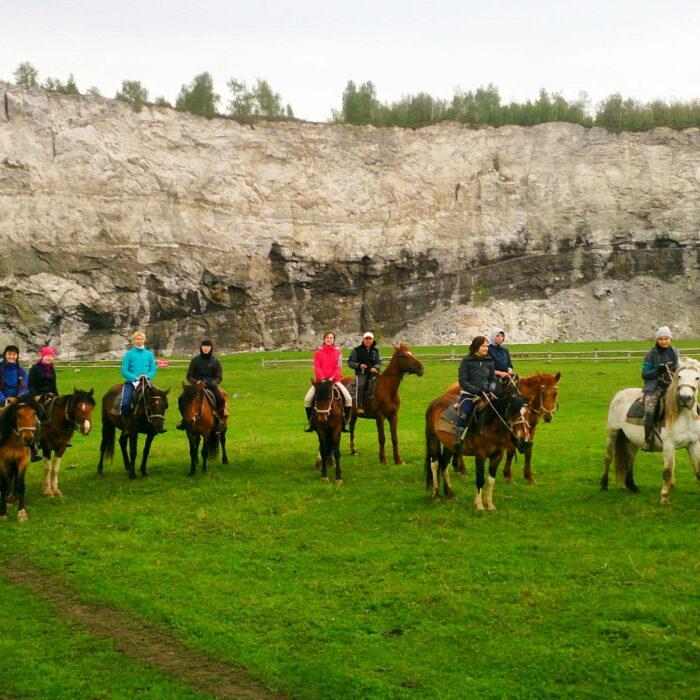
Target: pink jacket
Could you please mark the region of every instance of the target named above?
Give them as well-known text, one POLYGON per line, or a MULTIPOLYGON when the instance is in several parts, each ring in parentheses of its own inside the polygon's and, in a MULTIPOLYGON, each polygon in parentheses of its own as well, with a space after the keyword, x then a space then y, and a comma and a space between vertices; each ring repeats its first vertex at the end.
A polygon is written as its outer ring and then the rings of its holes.
POLYGON ((341 377, 341 359, 342 353, 340 349, 334 346, 323 345, 314 352, 314 361, 315 381, 320 381, 324 379, 331 379, 335 382, 340 381, 341 377))

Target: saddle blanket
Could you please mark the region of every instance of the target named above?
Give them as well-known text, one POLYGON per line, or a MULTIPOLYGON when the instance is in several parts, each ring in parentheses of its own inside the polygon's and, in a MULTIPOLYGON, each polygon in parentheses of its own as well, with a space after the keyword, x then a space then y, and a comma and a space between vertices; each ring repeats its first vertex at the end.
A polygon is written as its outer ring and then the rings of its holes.
MULTIPOLYGON (((643 426, 644 424, 644 396, 641 396, 633 402, 628 411, 625 421, 631 424, 643 426)), ((665 412, 665 400, 663 397, 658 404, 655 420, 655 424, 659 424, 662 420, 665 412)))
POLYGON ((456 428, 456 422, 458 418, 457 404, 451 404, 439 417, 437 426, 437 430, 450 433, 454 433, 456 428))

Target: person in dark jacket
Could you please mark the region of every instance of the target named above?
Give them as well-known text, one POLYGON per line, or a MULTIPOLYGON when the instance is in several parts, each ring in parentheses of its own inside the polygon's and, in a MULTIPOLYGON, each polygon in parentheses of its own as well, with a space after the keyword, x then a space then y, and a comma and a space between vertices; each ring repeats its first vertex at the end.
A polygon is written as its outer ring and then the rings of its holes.
MULTIPOLYGON (((194 384, 198 381, 202 381, 207 389, 211 390, 215 397, 220 421, 229 416, 228 405, 221 392, 219 386, 223 379, 223 375, 221 363, 213 353, 213 345, 210 339, 201 340, 199 353, 192 358, 189 365, 186 378, 189 383, 194 384)), ((177 425, 177 429, 184 430, 184 419, 177 425)))
POLYGON ((468 424, 477 399, 484 394, 493 392, 496 387, 494 360, 488 355, 489 344, 486 336, 478 335, 471 342, 468 356, 464 357, 459 367, 458 378, 460 386, 460 395, 459 416, 457 421, 456 434, 457 438, 453 448, 455 453, 460 453, 462 446, 462 436, 464 429, 468 424))
POLYGON ((56 354, 56 350, 51 347, 48 346, 41 348, 39 361, 31 367, 28 376, 28 393, 36 400, 40 401, 42 397, 48 394, 58 395, 54 362, 56 354))
POLYGON ((661 326, 656 333, 656 344, 645 356, 642 369, 642 377, 645 381, 643 389, 645 414, 644 418, 645 440, 642 450, 652 452, 654 439, 654 422, 657 409, 660 400, 664 395, 672 379, 671 373, 677 370, 679 357, 678 353, 672 346, 672 336, 669 326, 661 326))
POLYGON ((381 357, 372 332, 368 331, 364 333, 362 343, 351 351, 348 361, 348 366, 354 370, 356 375, 356 404, 359 413, 363 410, 364 398, 367 392, 370 380, 374 380, 378 375, 380 371, 382 362, 381 357))
POLYGON ((6 346, 3 352, 3 358, 0 362, 0 404, 5 403, 8 398, 15 398, 22 394, 27 392, 28 382, 27 372, 21 366, 19 362, 19 347, 13 344, 6 346))
POLYGON ((494 360, 495 374, 497 378, 506 377, 514 374, 512 361, 508 350, 503 344, 505 337, 505 333, 503 329, 499 328, 493 328, 489 334, 489 338, 488 355, 494 360))

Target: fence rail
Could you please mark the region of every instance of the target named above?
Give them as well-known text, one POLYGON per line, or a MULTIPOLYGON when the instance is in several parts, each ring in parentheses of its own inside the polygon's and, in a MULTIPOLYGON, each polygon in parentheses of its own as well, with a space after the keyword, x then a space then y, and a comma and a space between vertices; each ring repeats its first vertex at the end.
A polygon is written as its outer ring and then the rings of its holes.
MULTIPOLYGON (((61 368, 72 368, 76 369, 87 368, 121 368, 121 361, 111 360, 102 361, 88 360, 66 360, 66 361, 56 361, 56 367, 61 368)), ((183 359, 178 359, 160 358, 167 359, 168 363, 167 367, 158 367, 159 370, 174 366, 184 365, 188 365, 191 360, 183 359)))
MULTIPOLYGON (((614 350, 557 351, 511 351, 511 357, 515 360, 536 360, 548 363, 556 361, 581 361, 585 362, 614 361, 630 361, 643 359, 649 349, 616 349, 614 350)), ((289 358, 261 358, 261 369, 306 369, 313 365, 313 359, 289 358)), ((460 362, 466 353, 454 351, 449 353, 414 353, 415 357, 422 362, 460 362)), ((682 356, 700 359, 700 348, 683 348, 679 350, 682 356)))

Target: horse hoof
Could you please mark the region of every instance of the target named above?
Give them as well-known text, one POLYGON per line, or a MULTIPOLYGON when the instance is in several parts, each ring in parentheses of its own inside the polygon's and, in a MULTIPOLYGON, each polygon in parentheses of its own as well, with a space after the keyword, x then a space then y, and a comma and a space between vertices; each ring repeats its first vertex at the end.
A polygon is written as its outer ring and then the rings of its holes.
POLYGON ((505 483, 508 484, 513 484, 515 483, 515 479, 514 478, 509 476, 505 478, 505 483))
POLYGON ((493 512, 497 510, 497 508, 492 504, 488 504, 486 507, 486 508, 489 512, 493 512))
POLYGON ((350 456, 358 456, 360 454, 359 451, 355 450, 351 450, 350 454, 352 455, 350 456))
POLYGON ((98 472, 97 474, 96 472, 96 478, 99 479, 103 479, 104 477, 103 473, 102 472, 98 472))
POLYGON ((328 483, 330 483, 330 481, 328 477, 321 477, 321 482, 328 483))
POLYGON ((25 522, 28 520, 28 516, 27 511, 23 509, 18 512, 17 519, 18 522, 25 522))
POLYGON ((457 494, 453 491, 450 489, 445 492, 445 496, 448 498, 453 499, 457 499, 457 494))
POLYGON ((225 465, 229 464, 228 458, 227 460, 226 458, 222 460, 222 464, 225 465))
POLYGON ((42 496, 47 497, 52 497, 55 495, 54 494, 53 490, 49 487, 44 487, 42 490, 42 496))
POLYGON ((670 499, 666 496, 662 496, 660 500, 660 505, 665 506, 670 506, 671 504, 670 499))
POLYGON ((339 479, 335 480, 335 485, 338 486, 343 484, 343 479, 339 479))
POLYGON ((431 496, 433 500, 438 500, 439 498, 439 489, 433 487, 431 496))
POLYGON ((538 483, 534 477, 526 479, 526 483, 531 486, 537 485, 537 483, 538 483))
POLYGON ((52 490, 54 496, 58 497, 62 497, 63 495, 62 491, 58 488, 57 487, 52 490))
POLYGON ((402 460, 400 461, 396 461, 395 464, 399 466, 404 465, 408 464, 406 463, 408 462, 402 460))

